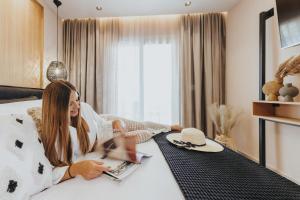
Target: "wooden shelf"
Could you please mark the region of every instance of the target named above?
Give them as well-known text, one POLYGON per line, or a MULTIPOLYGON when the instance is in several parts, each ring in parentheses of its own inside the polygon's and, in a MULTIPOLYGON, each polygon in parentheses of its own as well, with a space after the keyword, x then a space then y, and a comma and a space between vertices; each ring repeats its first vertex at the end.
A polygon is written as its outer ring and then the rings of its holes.
POLYGON ((259 118, 270 121, 281 123, 289 124, 293 125, 300 126, 300 119, 296 119, 284 117, 272 117, 262 116, 258 116, 259 118))
POLYGON ((291 105, 300 106, 300 102, 288 102, 274 101, 265 101, 259 100, 257 101, 253 101, 253 103, 258 103, 267 104, 271 104, 286 105, 291 105))
POLYGON ((266 120, 275 122, 288 124, 298 126, 300 126, 300 102, 289 102, 269 101, 253 101, 253 115, 259 118, 266 120))

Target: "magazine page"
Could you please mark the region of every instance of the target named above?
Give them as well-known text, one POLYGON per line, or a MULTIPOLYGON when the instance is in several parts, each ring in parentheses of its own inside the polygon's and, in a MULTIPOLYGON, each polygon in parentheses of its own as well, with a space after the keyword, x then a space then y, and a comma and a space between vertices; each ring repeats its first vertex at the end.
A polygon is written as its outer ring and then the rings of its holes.
POLYGON ((142 164, 144 159, 153 156, 148 154, 136 151, 136 148, 127 150, 129 149, 126 146, 126 141, 121 137, 115 137, 111 139, 100 145, 96 152, 90 153, 79 159, 79 160, 88 159, 96 160, 104 163, 105 166, 110 167, 111 171, 103 173, 116 180, 122 180, 130 174, 142 164), (134 159, 131 158, 134 157, 134 159))
POLYGON ((105 165, 111 168, 111 171, 104 173, 106 174, 115 180, 119 180, 119 181, 123 179, 132 173, 142 164, 144 159, 147 158, 151 157, 151 155, 145 153, 139 152, 136 153, 137 161, 139 162, 135 163, 128 161, 116 160, 109 158, 100 159, 100 161, 104 163, 104 165, 105 165))
POLYGON ((109 172, 105 172, 106 175, 114 180, 120 181, 126 177, 134 172, 137 168, 141 166, 146 159, 152 157, 152 155, 140 152, 136 152, 137 161, 139 162, 135 163, 128 161, 113 159, 108 157, 104 158, 103 159, 103 154, 99 152, 92 152, 78 158, 76 161, 77 162, 84 160, 94 160, 98 161, 103 162, 105 166, 110 167, 111 171, 109 172))
POLYGON ((130 141, 128 140, 127 140, 123 137, 119 137, 117 136, 105 142, 101 145, 100 145, 98 149, 103 155, 102 159, 103 158, 110 158, 118 160, 129 161, 136 161, 136 153, 135 155, 136 150, 135 143, 133 145, 132 142, 136 140, 131 140, 131 144, 127 143, 130 141))

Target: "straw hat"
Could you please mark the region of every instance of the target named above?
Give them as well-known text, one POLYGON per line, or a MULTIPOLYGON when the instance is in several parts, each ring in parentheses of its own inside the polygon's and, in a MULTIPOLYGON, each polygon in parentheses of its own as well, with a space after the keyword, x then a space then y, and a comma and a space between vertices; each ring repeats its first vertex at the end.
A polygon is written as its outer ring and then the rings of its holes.
POLYGON ((174 133, 167 135, 167 140, 176 146, 185 148, 189 150, 201 151, 206 152, 220 152, 224 150, 223 146, 212 140, 208 139, 207 139, 202 131, 195 128, 186 128, 181 131, 181 133, 174 133))

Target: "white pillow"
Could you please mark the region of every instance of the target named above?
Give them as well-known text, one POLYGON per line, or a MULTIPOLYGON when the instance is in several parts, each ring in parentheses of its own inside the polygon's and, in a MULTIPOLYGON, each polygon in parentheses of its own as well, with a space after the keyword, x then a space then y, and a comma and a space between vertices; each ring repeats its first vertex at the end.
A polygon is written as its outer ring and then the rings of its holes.
POLYGON ((44 154, 44 149, 40 139, 39 138, 35 125, 30 116, 18 114, 20 115, 0 115, 0 199, 10 200, 11 199, 27 199, 32 195, 45 189, 52 185, 52 166, 44 154))
POLYGON ((33 107, 41 107, 42 105, 42 100, 33 100, 31 101, 26 101, 10 103, 0 104, 0 115, 12 114, 25 114, 27 113, 27 109, 33 107))

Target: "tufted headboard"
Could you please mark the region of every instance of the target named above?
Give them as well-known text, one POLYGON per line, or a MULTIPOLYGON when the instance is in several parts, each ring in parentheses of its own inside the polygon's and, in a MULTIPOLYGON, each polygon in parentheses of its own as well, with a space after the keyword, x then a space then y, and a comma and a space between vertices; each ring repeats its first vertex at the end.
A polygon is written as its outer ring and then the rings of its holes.
POLYGON ((32 88, 19 87, 11 86, 6 86, 0 85, 0 103, 6 103, 22 101, 33 100, 40 99, 42 98, 43 90, 44 89, 32 88))

